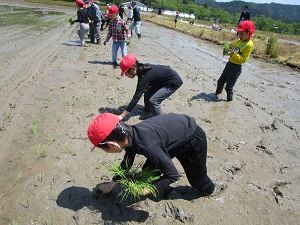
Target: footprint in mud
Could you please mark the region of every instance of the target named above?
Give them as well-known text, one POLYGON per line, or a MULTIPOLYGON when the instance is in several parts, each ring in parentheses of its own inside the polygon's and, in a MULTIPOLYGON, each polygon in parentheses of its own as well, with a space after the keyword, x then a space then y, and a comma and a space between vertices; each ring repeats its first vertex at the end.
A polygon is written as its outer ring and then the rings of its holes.
POLYGON ((245 169, 246 165, 246 164, 243 160, 239 160, 237 159, 232 162, 230 162, 228 161, 221 165, 221 166, 227 175, 229 175, 233 180, 233 177, 243 170, 245 169))
POLYGON ((283 199, 284 199, 284 195, 282 191, 281 192, 280 187, 287 186, 285 185, 292 184, 291 181, 287 180, 285 181, 275 181, 275 183, 273 187, 273 193, 272 193, 278 205, 282 206, 284 204, 283 199))
POLYGON ((194 216, 194 215, 184 211, 183 209, 175 205, 171 202, 166 202, 165 207, 165 211, 163 214, 164 217, 170 217, 175 219, 182 223, 193 223, 195 219, 194 216))
POLYGON ((272 131, 278 130, 280 125, 280 121, 276 119, 271 123, 273 124, 267 125, 261 125, 260 127, 263 132, 265 132, 269 130, 272 131))

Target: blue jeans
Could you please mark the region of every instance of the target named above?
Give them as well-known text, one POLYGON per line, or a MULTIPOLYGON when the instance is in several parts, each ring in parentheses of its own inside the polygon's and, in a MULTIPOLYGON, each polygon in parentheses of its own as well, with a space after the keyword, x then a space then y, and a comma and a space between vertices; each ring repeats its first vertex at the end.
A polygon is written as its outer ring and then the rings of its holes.
POLYGON ((146 112, 149 108, 151 111, 151 112, 153 115, 154 116, 162 114, 161 106, 161 102, 167 98, 175 92, 179 87, 180 86, 167 86, 163 87, 158 87, 160 88, 154 87, 148 87, 144 94, 144 100, 146 112))
POLYGON ((122 58, 127 55, 127 49, 126 42, 124 41, 122 42, 113 42, 112 47, 112 60, 113 64, 117 64, 117 56, 118 50, 120 47, 122 54, 122 58))

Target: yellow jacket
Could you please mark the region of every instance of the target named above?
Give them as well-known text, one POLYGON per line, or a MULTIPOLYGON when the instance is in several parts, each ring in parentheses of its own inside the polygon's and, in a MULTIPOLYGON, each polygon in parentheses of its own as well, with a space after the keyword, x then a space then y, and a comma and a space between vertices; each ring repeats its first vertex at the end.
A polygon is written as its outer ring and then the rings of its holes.
POLYGON ((230 59, 229 59, 231 63, 238 64, 240 65, 246 62, 249 58, 254 48, 254 44, 253 44, 252 40, 250 40, 247 42, 243 42, 239 39, 238 39, 233 48, 233 52, 234 53, 230 54, 230 59))

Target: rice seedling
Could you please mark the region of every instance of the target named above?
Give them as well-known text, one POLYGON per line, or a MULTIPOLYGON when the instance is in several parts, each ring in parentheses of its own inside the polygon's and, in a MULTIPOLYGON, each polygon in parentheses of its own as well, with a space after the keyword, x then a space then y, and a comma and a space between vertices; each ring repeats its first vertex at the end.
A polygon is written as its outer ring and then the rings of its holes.
POLYGON ((39 145, 39 147, 37 149, 38 154, 38 158, 45 158, 46 156, 46 149, 44 145, 43 146, 39 145))
POLYGON ((33 118, 35 122, 36 125, 40 125, 41 124, 41 120, 38 116, 34 115, 33 118))
POLYGON ((0 125, 0 131, 4 131, 5 129, 3 125, 0 125))
POLYGON ((4 121, 9 122, 10 122, 10 116, 6 111, 5 114, 4 112, 2 116, 4 121))
POLYGON ((48 216, 45 222, 46 225, 52 225, 52 219, 50 214, 48 214, 48 216))
POLYGON ((44 180, 44 171, 40 172, 39 171, 38 179, 41 184, 43 184, 44 180))
POLYGON ((101 164, 101 160, 99 158, 97 161, 96 169, 100 169, 101 164))
POLYGON ((19 225, 21 223, 19 221, 14 218, 12 220, 12 225, 19 225))
POLYGON ((76 156, 77 155, 75 151, 75 150, 70 147, 67 146, 66 149, 68 154, 72 156, 76 156))
POLYGON ((224 43, 223 54, 223 56, 227 55, 229 51, 229 44, 228 43, 224 43))
POLYGON ((25 195, 24 198, 25 202, 24 206, 27 208, 29 208, 29 200, 30 198, 29 197, 25 195))
POLYGON ((38 126, 35 124, 30 124, 30 128, 32 136, 36 136, 38 130, 38 126))
POLYGON ((71 165, 69 162, 68 165, 66 167, 65 172, 66 174, 70 174, 71 172, 71 165))
POLYGON ((19 153, 19 158, 22 159, 25 154, 24 147, 19 153))
POLYGON ((63 112, 59 112, 61 113, 56 113, 56 120, 59 124, 61 122, 62 118, 63 112))
POLYGON ((24 173, 20 172, 13 182, 13 187, 19 182, 23 175, 23 174, 24 173))
POLYGON ((43 108, 48 108, 48 101, 44 100, 42 101, 43 105, 43 108))
POLYGON ((150 193, 151 194, 155 196, 158 194, 158 190, 156 188, 152 183, 156 180, 160 178, 159 174, 159 170, 155 169, 154 170, 146 169, 139 171, 139 169, 140 165, 130 169, 129 167, 129 163, 126 162, 126 167, 125 169, 121 167, 121 165, 116 163, 112 165, 109 169, 112 173, 113 175, 118 177, 117 184, 118 182, 121 188, 121 192, 119 195, 123 196, 121 200, 128 198, 129 196, 135 200, 141 198, 144 194, 145 189, 147 189, 150 193))

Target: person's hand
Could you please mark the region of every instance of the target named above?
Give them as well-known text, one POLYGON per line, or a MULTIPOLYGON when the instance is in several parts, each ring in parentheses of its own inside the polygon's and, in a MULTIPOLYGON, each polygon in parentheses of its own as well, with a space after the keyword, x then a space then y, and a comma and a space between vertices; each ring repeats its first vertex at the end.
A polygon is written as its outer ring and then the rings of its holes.
POLYGON ((102 43, 105 45, 106 45, 106 40, 102 43))
POLYGON ((109 182, 111 183, 104 183, 100 185, 99 186, 99 190, 103 193, 109 193, 114 187, 116 183, 113 181, 109 182))
POLYGON ((120 119, 118 120, 122 120, 123 118, 123 116, 121 115, 116 116, 120 119))

